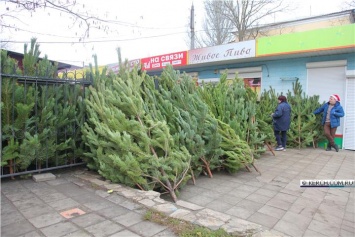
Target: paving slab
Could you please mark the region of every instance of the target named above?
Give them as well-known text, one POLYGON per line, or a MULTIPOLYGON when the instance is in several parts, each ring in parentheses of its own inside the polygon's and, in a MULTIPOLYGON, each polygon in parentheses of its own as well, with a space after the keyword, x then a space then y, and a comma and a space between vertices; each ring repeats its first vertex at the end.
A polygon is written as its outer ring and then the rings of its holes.
POLYGON ((256 223, 261 225, 267 228, 268 229, 272 229, 279 220, 280 219, 275 217, 259 212, 257 212, 248 218, 248 221, 256 223))
POLYGON ((75 226, 73 223, 69 222, 61 222, 54 225, 49 226, 41 229, 39 230, 47 237, 58 237, 70 234, 78 231, 79 229, 79 227, 75 226))
POLYGON ((88 213, 85 215, 81 215, 76 217, 71 220, 72 222, 81 227, 87 227, 104 221, 105 219, 105 218, 95 213, 88 213))
POLYGON ((67 198, 54 201, 48 203, 48 205, 58 211, 66 210, 72 208, 76 207, 80 204, 71 198, 69 197, 67 197, 67 198))
POLYGON ((326 236, 339 236, 340 232, 340 228, 329 225, 326 223, 320 221, 314 220, 312 220, 308 228, 309 229, 320 233, 326 236))
POLYGON ((56 179, 56 176, 51 173, 45 173, 41 174, 36 174, 32 176, 34 181, 36 182, 40 182, 54 180, 56 179))
POLYGON ((29 218, 29 222, 37 228, 41 228, 55 224, 64 220, 64 218, 60 215, 56 213, 49 213, 34 217, 30 219, 29 218))
POLYGON ((118 216, 112 219, 114 221, 124 226, 128 227, 138 223, 142 221, 143 221, 143 219, 141 215, 137 213, 133 212, 128 212, 128 213, 118 216))
POLYGON ((22 221, 12 223, 1 227, 1 236, 12 237, 20 236, 26 234, 27 232, 31 232, 35 230, 35 226, 34 228, 27 220, 20 220, 22 221))
POLYGON ((54 211, 51 207, 44 203, 43 203, 39 205, 35 205, 27 209, 19 210, 24 217, 28 219, 38 216, 48 213, 50 213, 54 211))
POLYGON ((139 237, 142 235, 139 235, 131 231, 126 229, 126 230, 121 231, 109 236, 110 237, 129 237, 127 236, 132 237, 139 237))
POLYGON ((116 206, 112 206, 96 211, 97 215, 98 213, 99 215, 107 218, 110 219, 120 216, 129 212, 131 211, 126 208, 118 205, 114 205, 116 206))
POLYGON ((167 229, 167 227, 159 225, 158 224, 147 221, 142 221, 130 227, 130 228, 133 232, 137 233, 142 236, 147 237, 151 237, 167 229))
POLYGON ((278 219, 282 219, 280 218, 285 215, 286 211, 282 209, 279 209, 279 208, 267 205, 265 205, 257 211, 260 213, 262 213, 272 217, 274 217, 278 219))
POLYGON ((120 231, 124 229, 124 227, 110 220, 106 220, 97 224, 91 225, 89 227, 85 228, 88 232, 95 236, 107 236, 115 233, 120 231))
POLYGON ((20 212, 15 209, 14 211, 5 213, 1 213, 1 226, 5 226, 10 224, 20 222, 25 220, 25 218, 20 212))

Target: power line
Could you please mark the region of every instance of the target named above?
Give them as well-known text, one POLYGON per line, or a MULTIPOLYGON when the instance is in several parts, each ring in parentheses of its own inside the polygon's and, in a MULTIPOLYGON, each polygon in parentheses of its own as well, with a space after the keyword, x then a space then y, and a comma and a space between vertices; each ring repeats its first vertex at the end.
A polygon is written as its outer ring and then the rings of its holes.
POLYGON ((81 37, 65 36, 55 35, 53 34, 43 33, 31 31, 16 27, 7 25, 1 25, 2 27, 11 28, 12 28, 16 30, 27 32, 35 34, 43 35, 48 36, 50 36, 62 38, 78 38, 78 39, 81 37))
MULTIPOLYGON (((101 43, 114 42, 131 41, 143 39, 156 38, 168 36, 173 35, 182 34, 186 34, 186 32, 178 32, 174 33, 159 35, 143 37, 127 39, 120 39, 102 40, 97 40, 85 41, 77 42, 59 41, 39 41, 36 43, 43 44, 76 44, 95 43, 101 43)), ((4 43, 21 43, 21 44, 25 43, 29 43, 31 41, 24 41, 6 40, 1 41, 4 43)))
MULTIPOLYGON (((31 31, 24 29, 12 26, 6 25, 1 25, 2 27, 11 28, 12 28, 19 31, 29 32, 30 33, 42 35, 49 36, 57 37, 62 38, 75 38, 79 39, 83 37, 77 36, 64 36, 52 34, 44 33, 39 32, 31 31)), ((168 29, 172 30, 181 28, 185 28, 185 26, 183 27, 165 28, 150 28, 146 27, 145 29, 152 29, 156 30, 163 29, 168 29)), ((99 37, 95 39, 97 39, 104 38, 108 38, 106 37, 99 37)), ((144 28, 142 27, 137 27, 140 28, 144 28)))

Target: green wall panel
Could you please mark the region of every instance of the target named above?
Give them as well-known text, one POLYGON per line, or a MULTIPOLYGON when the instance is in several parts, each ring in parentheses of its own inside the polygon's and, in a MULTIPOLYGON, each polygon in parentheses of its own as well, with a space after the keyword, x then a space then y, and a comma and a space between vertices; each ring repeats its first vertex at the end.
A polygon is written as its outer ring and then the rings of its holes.
POLYGON ((303 52, 322 50, 331 49, 344 48, 355 47, 355 24, 349 24, 347 25, 339 26, 303 32, 294 33, 274 36, 261 38, 257 39, 256 46, 257 47, 256 54, 257 57, 264 56, 285 54, 303 52))

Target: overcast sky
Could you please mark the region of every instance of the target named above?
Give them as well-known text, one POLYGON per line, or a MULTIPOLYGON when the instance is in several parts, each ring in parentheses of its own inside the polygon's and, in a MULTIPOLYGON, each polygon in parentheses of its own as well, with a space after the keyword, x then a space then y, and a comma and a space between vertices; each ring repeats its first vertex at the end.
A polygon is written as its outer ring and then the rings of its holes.
MULTIPOLYGON (((36 37, 40 45, 41 56, 48 55, 49 59, 80 66, 89 64, 93 62, 92 55, 97 53, 99 66, 118 62, 116 48, 120 46, 122 58, 131 60, 174 52, 184 51, 189 49, 187 42, 187 33, 192 2, 194 3, 195 11, 196 31, 201 30, 201 19, 203 19, 203 4, 202 0, 128 0, 77 0, 77 6, 84 10, 89 11, 103 18, 117 20, 117 24, 111 25, 107 34, 100 30, 91 30, 85 44, 79 43, 79 39, 83 34, 83 28, 71 27, 72 23, 68 16, 47 10, 38 10, 32 15, 24 11, 16 13, 17 18, 23 20, 5 19, 2 24, 15 26, 21 30, 15 30, 11 28, 3 28, 1 39, 14 41, 5 45, 7 49, 18 52, 23 53, 23 42, 29 42, 32 37, 36 37), (92 41, 96 43, 87 43, 92 41)), ((289 0, 298 10, 274 20, 279 21, 331 13, 343 10, 342 1, 308 0, 302 0, 294 1, 289 0)), ((6 7, 10 7, 10 11, 14 9, 12 5, 1 0, 0 5, 1 14, 5 12, 6 7)))

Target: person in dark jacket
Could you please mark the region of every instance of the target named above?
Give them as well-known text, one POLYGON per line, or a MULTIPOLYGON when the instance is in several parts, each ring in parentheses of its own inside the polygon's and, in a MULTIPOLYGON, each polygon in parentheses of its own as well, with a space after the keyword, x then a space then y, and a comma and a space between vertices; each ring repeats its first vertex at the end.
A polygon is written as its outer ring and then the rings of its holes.
POLYGON ((344 116, 345 114, 343 109, 341 105, 340 104, 340 97, 336 94, 332 94, 334 95, 331 95, 328 102, 324 104, 313 112, 314 114, 318 114, 323 112, 323 115, 321 124, 322 124, 324 129, 324 133, 328 141, 327 149, 325 150, 330 151, 332 147, 338 152, 339 150, 338 146, 335 144, 334 140, 336 131, 338 126, 340 126, 340 118, 344 116))
POLYGON ((274 149, 277 151, 281 151, 285 150, 286 146, 287 136, 287 131, 290 127, 291 119, 291 108, 289 104, 287 102, 287 98, 282 95, 278 97, 278 105, 274 113, 271 114, 273 121, 274 133, 277 143, 277 147, 274 149))

